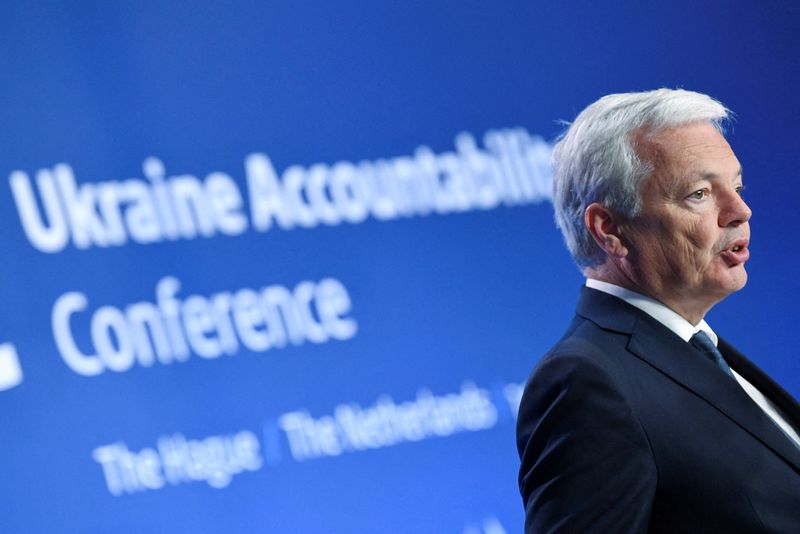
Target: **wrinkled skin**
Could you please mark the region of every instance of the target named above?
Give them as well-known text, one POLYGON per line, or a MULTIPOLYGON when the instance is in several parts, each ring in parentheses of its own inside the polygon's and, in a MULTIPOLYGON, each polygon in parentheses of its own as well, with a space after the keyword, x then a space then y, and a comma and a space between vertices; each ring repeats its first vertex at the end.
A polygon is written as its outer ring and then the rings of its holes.
POLYGON ((748 257, 750 210, 742 198, 742 176, 740 164, 724 137, 709 123, 694 123, 647 134, 639 133, 632 138, 640 158, 651 163, 654 169, 641 188, 642 212, 631 220, 609 219, 594 237, 608 254, 606 263, 595 272, 602 279, 631 289, 659 300, 695 325, 713 305, 744 286, 748 278, 744 265, 748 257))

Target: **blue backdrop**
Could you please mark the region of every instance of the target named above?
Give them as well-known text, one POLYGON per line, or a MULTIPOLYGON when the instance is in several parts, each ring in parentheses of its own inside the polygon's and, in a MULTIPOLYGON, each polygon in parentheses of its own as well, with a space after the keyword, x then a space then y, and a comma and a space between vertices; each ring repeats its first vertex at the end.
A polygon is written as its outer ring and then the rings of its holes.
POLYGON ((745 170, 746 197, 753 211, 749 284, 710 312, 708 322, 796 396, 800 394, 800 368, 795 331, 799 252, 793 240, 797 227, 799 9, 787 2, 445 3, 444 2, 22 2, 0 8, 0 175, 0 236, 0 453, 3 532, 518 532, 524 519, 516 484, 515 408, 528 372, 570 321, 581 280, 556 231, 546 191, 548 146, 566 120, 603 94, 668 86, 697 90, 717 97, 737 113, 728 137, 745 170))

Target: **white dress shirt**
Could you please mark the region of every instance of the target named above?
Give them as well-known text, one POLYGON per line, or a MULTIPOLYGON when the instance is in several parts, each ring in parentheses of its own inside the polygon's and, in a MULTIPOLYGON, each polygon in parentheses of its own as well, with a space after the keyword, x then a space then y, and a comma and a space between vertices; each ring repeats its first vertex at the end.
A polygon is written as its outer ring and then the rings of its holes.
MULTIPOLYGON (((702 330, 716 346, 718 342, 718 337, 705 320, 701 320, 697 325, 693 325, 677 313, 655 299, 648 297, 614 284, 589 278, 586 282, 586 286, 617 297, 646 313, 661 323, 685 341, 689 341, 695 333, 702 330)), ((763 410, 796 445, 800 448, 800 435, 787 421, 781 410, 755 387, 738 374, 735 370, 731 369, 735 379, 756 404, 763 410)))

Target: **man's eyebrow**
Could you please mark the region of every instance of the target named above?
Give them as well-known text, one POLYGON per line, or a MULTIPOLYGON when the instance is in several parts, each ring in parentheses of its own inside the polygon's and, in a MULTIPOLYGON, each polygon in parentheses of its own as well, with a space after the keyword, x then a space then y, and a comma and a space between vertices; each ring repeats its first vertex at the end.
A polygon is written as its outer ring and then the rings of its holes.
MULTIPOLYGON (((720 177, 720 175, 714 172, 701 173, 702 172, 697 175, 702 179, 714 179, 720 177)), ((734 174, 734 178, 738 178, 742 177, 743 173, 743 167, 739 166, 738 171, 734 174)))

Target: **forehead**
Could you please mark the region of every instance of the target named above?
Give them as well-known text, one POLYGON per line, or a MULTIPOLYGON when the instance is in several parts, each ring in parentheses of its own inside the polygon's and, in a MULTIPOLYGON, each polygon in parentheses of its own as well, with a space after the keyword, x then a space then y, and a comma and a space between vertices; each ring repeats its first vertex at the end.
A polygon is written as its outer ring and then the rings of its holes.
POLYGON ((727 141, 711 124, 703 122, 662 129, 654 132, 640 133, 634 136, 637 155, 643 160, 649 162, 653 168, 653 173, 677 182, 691 181, 703 178, 733 178, 741 174, 741 166, 727 141))

